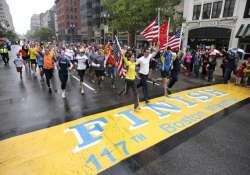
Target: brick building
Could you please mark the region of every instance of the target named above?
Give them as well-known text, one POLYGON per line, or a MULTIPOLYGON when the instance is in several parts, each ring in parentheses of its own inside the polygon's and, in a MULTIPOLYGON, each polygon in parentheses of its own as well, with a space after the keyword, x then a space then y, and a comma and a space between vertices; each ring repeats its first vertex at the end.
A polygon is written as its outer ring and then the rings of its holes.
POLYGON ((80 0, 57 0, 55 1, 56 7, 56 15, 57 19, 56 19, 58 27, 57 35, 59 40, 73 41, 77 41, 81 39, 81 36, 79 35, 80 27, 80 0))

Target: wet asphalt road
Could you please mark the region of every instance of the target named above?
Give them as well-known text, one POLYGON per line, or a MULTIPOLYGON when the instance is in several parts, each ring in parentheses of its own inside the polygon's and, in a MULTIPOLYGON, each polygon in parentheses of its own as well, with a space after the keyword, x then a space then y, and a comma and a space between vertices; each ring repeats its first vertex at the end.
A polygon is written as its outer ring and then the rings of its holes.
MULTIPOLYGON (((79 81, 76 80, 72 75, 77 76, 75 72, 72 72, 69 79, 67 89, 67 97, 65 101, 61 97, 60 83, 58 77, 57 70, 54 74, 55 80, 53 89, 57 89, 57 92, 53 91, 53 93, 49 94, 45 83, 40 83, 40 77, 36 78, 33 77, 28 69, 24 71, 24 76, 23 81, 20 80, 13 63, 13 59, 11 59, 9 67, 4 65, 1 59, 0 62, 0 117, 1 115, 0 121, 1 125, 0 130, 0 140, 40 129, 49 127, 83 117, 87 115, 103 111, 128 104, 132 104, 132 98, 128 98, 131 96, 119 96, 118 94, 124 86, 124 82, 121 80, 117 80, 116 89, 111 89, 111 80, 107 79, 104 81, 102 89, 98 89, 97 83, 92 83, 86 75, 85 82, 90 88, 85 87, 86 93, 84 96, 80 95, 79 81)), ((180 75, 180 79, 174 88, 174 91, 178 91, 182 90, 206 85, 209 84, 205 81, 197 79, 191 79, 180 75)), ((148 83, 149 89, 149 94, 151 98, 163 95, 162 89, 159 84, 153 87, 152 83, 148 83)), ((10 54, 13 56, 15 51, 10 54)))
MULTIPOLYGON (((250 175, 250 119, 249 115, 250 107, 250 99, 221 112, 210 119, 206 120, 195 126, 161 143, 118 164, 102 173, 102 174, 127 175, 142 175, 146 174, 153 175, 198 175, 202 174, 207 175, 250 175)), ((29 71, 24 72, 24 80, 20 82, 11 59, 10 66, 5 67, 0 59, 0 126, 0 140, 23 134, 40 129, 49 127, 80 118, 90 114, 96 113, 128 104, 132 102, 127 96, 121 96, 117 95, 123 85, 123 81, 118 81, 116 89, 111 89, 109 80, 106 80, 101 90, 98 90, 97 85, 92 83, 86 78, 86 82, 92 89, 86 88, 86 95, 80 96, 79 82, 71 76, 68 82, 67 95, 67 99, 63 100, 59 89, 57 93, 53 92, 51 96, 45 84, 41 83, 39 78, 35 78, 30 75, 29 71)), ((207 85, 207 81, 180 76, 180 80, 175 87, 175 91, 180 91, 186 89, 207 85)), ((149 91, 151 97, 162 96, 162 90, 160 86, 153 86, 149 82, 149 91)), ((57 74, 55 72, 56 82, 56 90, 60 87, 57 74)))
POLYGON ((249 114, 250 108, 250 99, 249 99, 242 102, 216 114, 212 117, 166 140, 136 155, 105 171, 101 175, 170 175, 250 175, 250 118, 249 114))

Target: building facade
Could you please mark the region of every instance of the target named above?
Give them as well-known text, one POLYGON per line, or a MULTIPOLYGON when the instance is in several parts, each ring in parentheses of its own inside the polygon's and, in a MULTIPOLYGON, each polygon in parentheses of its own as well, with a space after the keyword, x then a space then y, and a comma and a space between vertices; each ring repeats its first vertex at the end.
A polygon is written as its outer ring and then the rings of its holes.
POLYGON ((58 31, 57 30, 57 35, 59 40, 73 41, 77 41, 80 40, 81 36, 79 35, 80 27, 80 0, 57 0, 55 1, 56 7, 56 19, 58 31))
POLYGON ((80 7, 81 25, 81 29, 82 39, 85 41, 89 41, 104 42, 104 40, 108 40, 108 29, 106 24, 108 16, 107 12, 104 9, 101 4, 100 0, 80 0, 80 7))
POLYGON ((194 48, 198 45, 208 46, 215 45, 215 47, 219 49, 224 47, 228 48, 232 48, 239 47, 243 49, 247 52, 250 52, 250 13, 249 8, 250 4, 250 0, 184 0, 184 9, 183 16, 185 21, 182 26, 184 35, 183 40, 183 48, 190 47, 194 48))
POLYGON ((0 20, 1 26, 7 29, 7 30, 14 31, 14 27, 12 18, 9 8, 9 6, 5 0, 0 0, 0 20))
POLYGON ((39 29, 41 27, 40 14, 33 14, 31 18, 31 22, 30 26, 31 32, 35 32, 34 31, 39 29))

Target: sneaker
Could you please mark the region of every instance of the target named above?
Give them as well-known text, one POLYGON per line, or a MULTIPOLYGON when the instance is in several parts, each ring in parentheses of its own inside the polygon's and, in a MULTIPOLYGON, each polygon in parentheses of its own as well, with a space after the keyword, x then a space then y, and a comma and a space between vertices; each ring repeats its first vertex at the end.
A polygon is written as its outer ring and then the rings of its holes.
POLYGON ((112 85, 112 88, 115 89, 115 85, 112 85))
POLYGON ((50 87, 49 89, 49 93, 51 94, 52 93, 52 89, 50 87))
POLYGON ((62 91, 62 98, 66 98, 66 92, 65 91, 66 90, 62 91))
POLYGON ((134 112, 139 112, 141 109, 139 105, 138 107, 134 109, 134 112))
POLYGON ((171 95, 172 93, 168 88, 167 91, 168 95, 171 95))
POLYGON ((85 94, 85 93, 83 89, 81 91, 82 96, 83 95, 85 94))

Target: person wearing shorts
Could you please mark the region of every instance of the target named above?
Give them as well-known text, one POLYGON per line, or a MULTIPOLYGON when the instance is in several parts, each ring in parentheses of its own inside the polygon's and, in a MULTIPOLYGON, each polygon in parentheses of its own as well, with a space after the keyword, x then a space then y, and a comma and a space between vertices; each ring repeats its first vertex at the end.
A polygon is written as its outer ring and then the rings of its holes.
POLYGON ((85 52, 82 52, 76 56, 77 63, 77 67, 78 75, 80 78, 80 85, 81 93, 83 96, 85 92, 84 91, 84 81, 83 83, 84 79, 85 71, 86 71, 88 62, 88 57, 83 53, 85 52))
POLYGON ((101 83, 104 79, 105 73, 105 59, 104 55, 101 50, 99 50, 97 55, 94 59, 92 63, 92 66, 95 67, 95 73, 98 80, 98 84, 99 88, 101 87, 101 83))
POLYGON ((168 94, 168 86, 167 88, 168 83, 171 70, 172 66, 172 55, 171 48, 169 47, 167 47, 167 49, 163 54, 161 57, 161 70, 162 86, 164 91, 164 95, 167 96, 168 94))
POLYGON ((13 61, 16 67, 16 69, 20 76, 21 81, 22 79, 22 74, 23 60, 20 54, 18 53, 16 58, 13 60, 15 61, 13 61))
POLYGON ((34 76, 35 76, 36 70, 36 65, 37 53, 37 49, 34 44, 31 44, 31 48, 29 50, 30 59, 31 69, 34 76))

